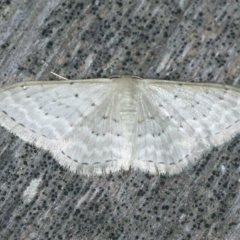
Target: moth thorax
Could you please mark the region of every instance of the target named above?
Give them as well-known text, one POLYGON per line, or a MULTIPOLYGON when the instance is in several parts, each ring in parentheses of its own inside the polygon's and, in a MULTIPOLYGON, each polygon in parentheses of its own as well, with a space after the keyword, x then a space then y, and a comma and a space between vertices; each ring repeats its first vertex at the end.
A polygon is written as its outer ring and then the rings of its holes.
POLYGON ((135 122, 137 111, 137 94, 136 85, 137 85, 135 81, 138 81, 135 79, 131 79, 125 78, 127 79, 122 79, 116 82, 116 88, 118 96, 120 111, 120 116, 122 121, 125 125, 130 134, 131 131, 132 133, 133 126, 135 122))

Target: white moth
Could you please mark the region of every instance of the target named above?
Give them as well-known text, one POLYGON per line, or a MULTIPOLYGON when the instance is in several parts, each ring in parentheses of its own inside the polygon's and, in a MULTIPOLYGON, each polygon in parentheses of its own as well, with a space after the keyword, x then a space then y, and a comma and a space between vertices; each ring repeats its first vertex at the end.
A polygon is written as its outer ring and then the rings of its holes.
POLYGON ((137 169, 152 173, 171 174, 179 173, 190 163, 194 163, 206 151, 210 148, 224 143, 240 132, 240 90, 230 86, 206 83, 194 83, 159 80, 141 79, 134 77, 117 77, 109 79, 71 80, 67 81, 37 81, 20 83, 0 88, 0 124, 11 132, 28 142, 49 151, 61 165, 68 167, 72 171, 84 174, 102 174, 130 168, 137 169))

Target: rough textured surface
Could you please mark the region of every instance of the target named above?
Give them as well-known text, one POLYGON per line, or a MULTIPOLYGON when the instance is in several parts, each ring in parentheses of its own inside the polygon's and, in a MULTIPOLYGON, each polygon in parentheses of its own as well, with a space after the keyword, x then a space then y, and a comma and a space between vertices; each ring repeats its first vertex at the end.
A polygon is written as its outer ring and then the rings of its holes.
MULTIPOLYGON (((240 87, 239 60, 240 45, 238 40, 240 16, 240 4, 236 1, 126 1, 93 1, 89 3, 78 1, 43 1, 5 1, 0 3, 0 41, 1 85, 8 84, 24 80, 55 79, 49 72, 54 71, 71 79, 106 77, 116 74, 137 75, 146 78, 179 79, 189 79, 196 81, 224 82, 240 87)), ((240 156, 240 140, 239 136, 220 148, 214 149, 204 156, 196 166, 174 177, 155 177, 139 172, 121 172, 107 176, 88 178, 73 174, 62 168, 48 153, 29 145, 8 133, 5 129, 1 129, 0 140, 0 235, 1 239, 227 239, 239 239, 240 231, 240 156)))

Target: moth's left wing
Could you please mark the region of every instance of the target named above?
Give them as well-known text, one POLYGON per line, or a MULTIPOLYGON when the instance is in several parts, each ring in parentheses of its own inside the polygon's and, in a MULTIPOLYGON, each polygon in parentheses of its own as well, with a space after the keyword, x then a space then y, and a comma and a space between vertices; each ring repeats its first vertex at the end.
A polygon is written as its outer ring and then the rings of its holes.
POLYGON ((60 164, 68 167, 73 171, 79 171, 86 174, 95 173, 99 173, 119 170, 122 166, 122 162, 124 143, 122 131, 122 125, 119 117, 117 100, 114 100, 111 79, 93 79, 95 80, 44 81, 24 82, 5 87, 0 89, 0 124, 4 127, 24 140, 39 147, 49 150, 60 164))

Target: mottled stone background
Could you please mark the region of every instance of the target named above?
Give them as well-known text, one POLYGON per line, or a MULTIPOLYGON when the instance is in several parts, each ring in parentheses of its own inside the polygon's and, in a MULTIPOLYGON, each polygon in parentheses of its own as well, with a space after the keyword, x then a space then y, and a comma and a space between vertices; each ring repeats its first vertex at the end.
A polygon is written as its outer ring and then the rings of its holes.
MULTIPOLYGON (((188 80, 203 82, 223 82, 240 87, 240 37, 240 4, 238 0, 192 0, 139 0, 72 1, 52 0, 1 0, 0 8, 0 86, 25 80, 56 79, 49 73, 52 71, 72 79, 103 77, 119 74, 136 75, 145 78, 188 80)), ((235 139, 219 148, 213 149, 202 158, 197 165, 176 176, 150 176, 139 171, 119 172, 108 176, 94 177, 86 177, 75 175, 64 169, 53 159, 49 153, 28 144, 1 128, 0 139, 0 239, 40 239, 44 240, 61 239, 79 240, 104 239, 175 239, 201 239, 238 240, 240 235, 240 138, 238 134, 235 139)))

